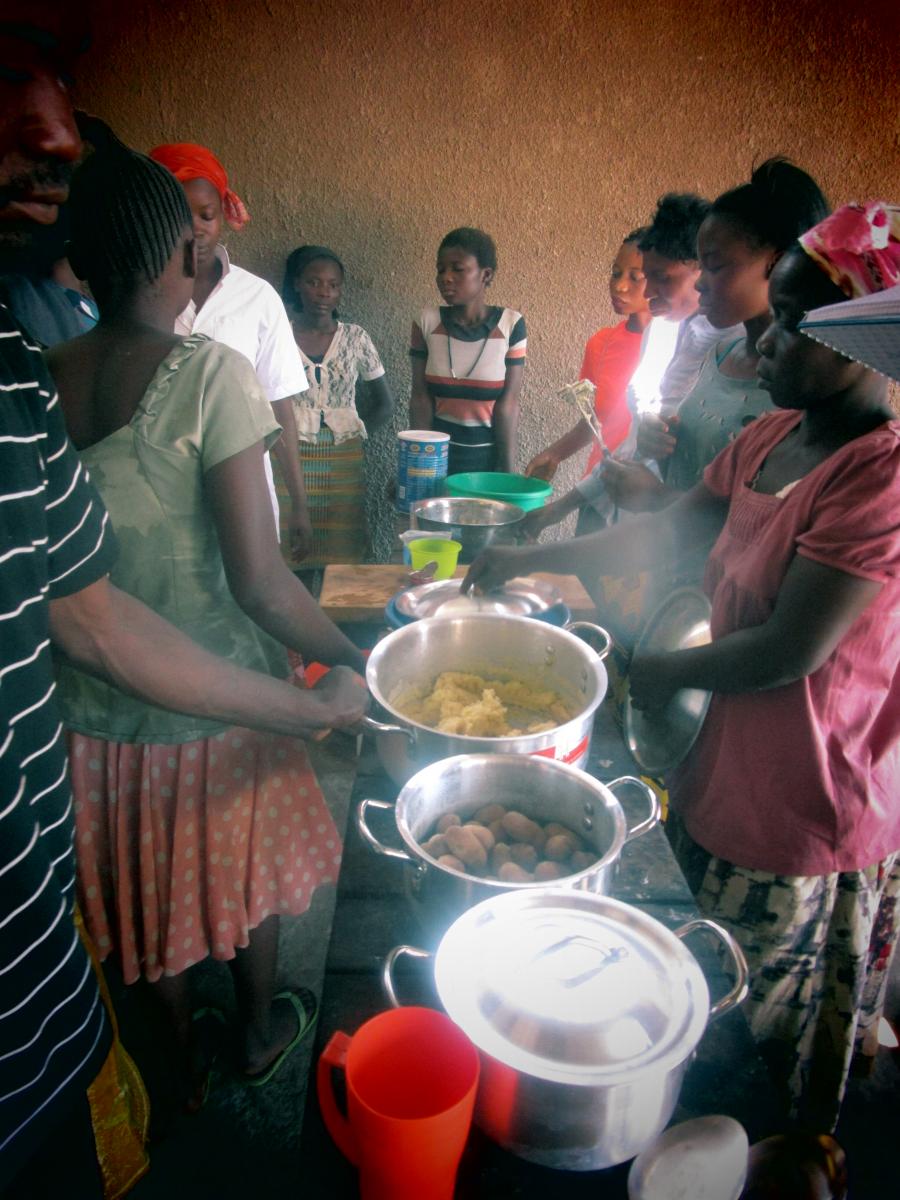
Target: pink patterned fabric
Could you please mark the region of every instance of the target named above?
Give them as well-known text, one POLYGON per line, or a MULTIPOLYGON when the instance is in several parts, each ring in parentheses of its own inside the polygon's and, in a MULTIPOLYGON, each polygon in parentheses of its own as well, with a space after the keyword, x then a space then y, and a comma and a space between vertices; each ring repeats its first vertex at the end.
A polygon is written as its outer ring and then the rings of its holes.
POLYGON ((864 205, 854 204, 845 205, 799 238, 804 249, 848 297, 855 298, 883 290, 900 282, 900 207, 877 201, 864 205))
POLYGON ((298 740, 235 727, 210 739, 175 745, 116 743, 69 733, 69 752, 74 796, 80 901, 85 922, 102 959, 116 951, 127 983, 177 974, 208 956, 225 961, 248 944, 249 932, 271 914, 298 915, 307 909, 317 885, 337 880, 342 845, 303 745, 298 740))

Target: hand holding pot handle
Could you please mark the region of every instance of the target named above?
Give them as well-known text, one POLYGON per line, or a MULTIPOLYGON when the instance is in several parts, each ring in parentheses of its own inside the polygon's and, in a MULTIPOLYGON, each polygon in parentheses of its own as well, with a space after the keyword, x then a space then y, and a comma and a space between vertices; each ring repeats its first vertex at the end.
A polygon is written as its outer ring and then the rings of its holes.
POLYGON ((397 995, 393 974, 394 967, 398 959, 405 956, 423 959, 429 959, 433 956, 429 951, 409 945, 400 945, 389 952, 384 962, 382 970, 382 986, 389 1003, 394 1008, 403 1007, 397 995))
POLYGON ((706 918, 697 918, 686 923, 674 931, 675 936, 683 940, 686 935, 695 930, 703 928, 710 931, 722 942, 730 954, 735 976, 735 982, 731 990, 723 997, 709 1008, 709 1020, 722 1016, 744 1000, 748 992, 748 969, 746 960, 740 946, 730 933, 717 923, 706 918))
POLYGON ((355 1164, 359 1161, 356 1144, 350 1124, 346 1116, 340 1112, 334 1094, 331 1076, 332 1069, 337 1068, 345 1072, 347 1055, 351 1040, 347 1034, 337 1030, 332 1036, 319 1058, 317 1066, 317 1091, 320 1109, 324 1122, 337 1146, 348 1160, 355 1164))

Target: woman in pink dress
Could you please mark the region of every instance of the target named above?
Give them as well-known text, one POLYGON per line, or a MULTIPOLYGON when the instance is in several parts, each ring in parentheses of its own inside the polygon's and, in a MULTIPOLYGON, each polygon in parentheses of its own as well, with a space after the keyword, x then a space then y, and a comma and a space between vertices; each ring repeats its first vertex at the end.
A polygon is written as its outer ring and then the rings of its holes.
POLYGON ((608 572, 642 566, 704 540, 712 546, 704 585, 712 603, 712 643, 706 647, 637 657, 631 668, 631 696, 640 707, 657 708, 681 687, 708 688, 714 695, 702 733, 683 766, 668 780, 673 811, 668 830, 701 909, 733 930, 752 969, 747 1017, 774 1077, 783 1084, 796 1118, 819 1132, 834 1126, 853 1053, 869 1052, 882 1006, 888 965, 900 930, 900 673, 900 425, 888 403, 884 378, 803 335, 798 324, 814 308, 900 281, 900 210, 874 204, 844 208, 809 231, 775 264, 770 283, 771 323, 760 339, 759 375, 777 410, 760 417, 709 465, 701 483, 663 513, 595 537, 529 551, 495 551, 472 566, 468 582, 484 586, 528 569, 575 570, 589 584, 588 558, 608 572))

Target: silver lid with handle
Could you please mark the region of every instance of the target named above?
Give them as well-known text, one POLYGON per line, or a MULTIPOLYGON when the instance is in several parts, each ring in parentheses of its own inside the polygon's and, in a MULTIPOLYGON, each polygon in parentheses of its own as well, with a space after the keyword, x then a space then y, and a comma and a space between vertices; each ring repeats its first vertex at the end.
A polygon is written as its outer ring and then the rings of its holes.
MULTIPOLYGON (((638 909, 607 897, 555 888, 537 892, 508 893, 483 902, 462 915, 444 935, 435 958, 435 985, 448 1013, 483 1051, 505 1064, 541 1078, 578 1084, 632 1082, 637 1070, 666 1070, 687 1058, 701 1038, 710 1014, 708 986, 699 965, 678 935, 698 927, 694 921, 676 934, 638 909)), ((735 987, 712 1011, 716 1016, 734 1006, 746 992, 746 964, 732 939, 712 923, 704 921, 726 945, 734 964, 735 987)))

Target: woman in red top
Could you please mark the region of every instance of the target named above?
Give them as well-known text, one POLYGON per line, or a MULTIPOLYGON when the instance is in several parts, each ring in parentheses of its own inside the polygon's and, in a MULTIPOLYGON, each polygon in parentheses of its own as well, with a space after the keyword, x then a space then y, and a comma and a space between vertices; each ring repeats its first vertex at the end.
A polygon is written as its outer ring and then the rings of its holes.
MULTIPOLYGON (((637 243, 647 230, 642 228, 627 234, 612 265, 609 284, 612 306, 617 315, 625 318, 616 325, 595 331, 586 344, 579 379, 589 380, 596 387, 594 410, 601 425, 605 443, 610 451, 616 449, 630 431, 631 416, 626 399, 626 389, 640 358, 642 335, 651 318, 649 303, 644 297, 645 283, 643 257, 637 243)), ((600 461, 601 452, 586 423, 580 419, 570 430, 529 462, 524 474, 548 481, 552 479, 561 463, 588 445, 592 445, 585 473, 589 473, 600 461)))
POLYGON ((861 290, 878 290, 900 280, 900 211, 877 205, 842 209, 807 233, 774 267, 770 287, 771 324, 760 339, 760 376, 779 412, 763 415, 709 465, 702 482, 664 512, 593 537, 527 551, 491 552, 473 565, 467 582, 485 586, 534 569, 576 570, 587 584, 592 573, 642 568, 704 538, 713 543, 704 585, 712 601, 712 643, 705 647, 636 658, 631 673, 632 697, 643 707, 657 707, 683 686, 710 689, 714 695, 701 737, 671 783, 670 837, 701 908, 734 931, 752 968, 747 1017, 775 1078, 786 1086, 796 1117, 817 1130, 833 1128, 854 1050, 871 1051, 900 920, 900 620, 900 431, 880 376, 806 337, 797 327, 807 311, 861 290))

